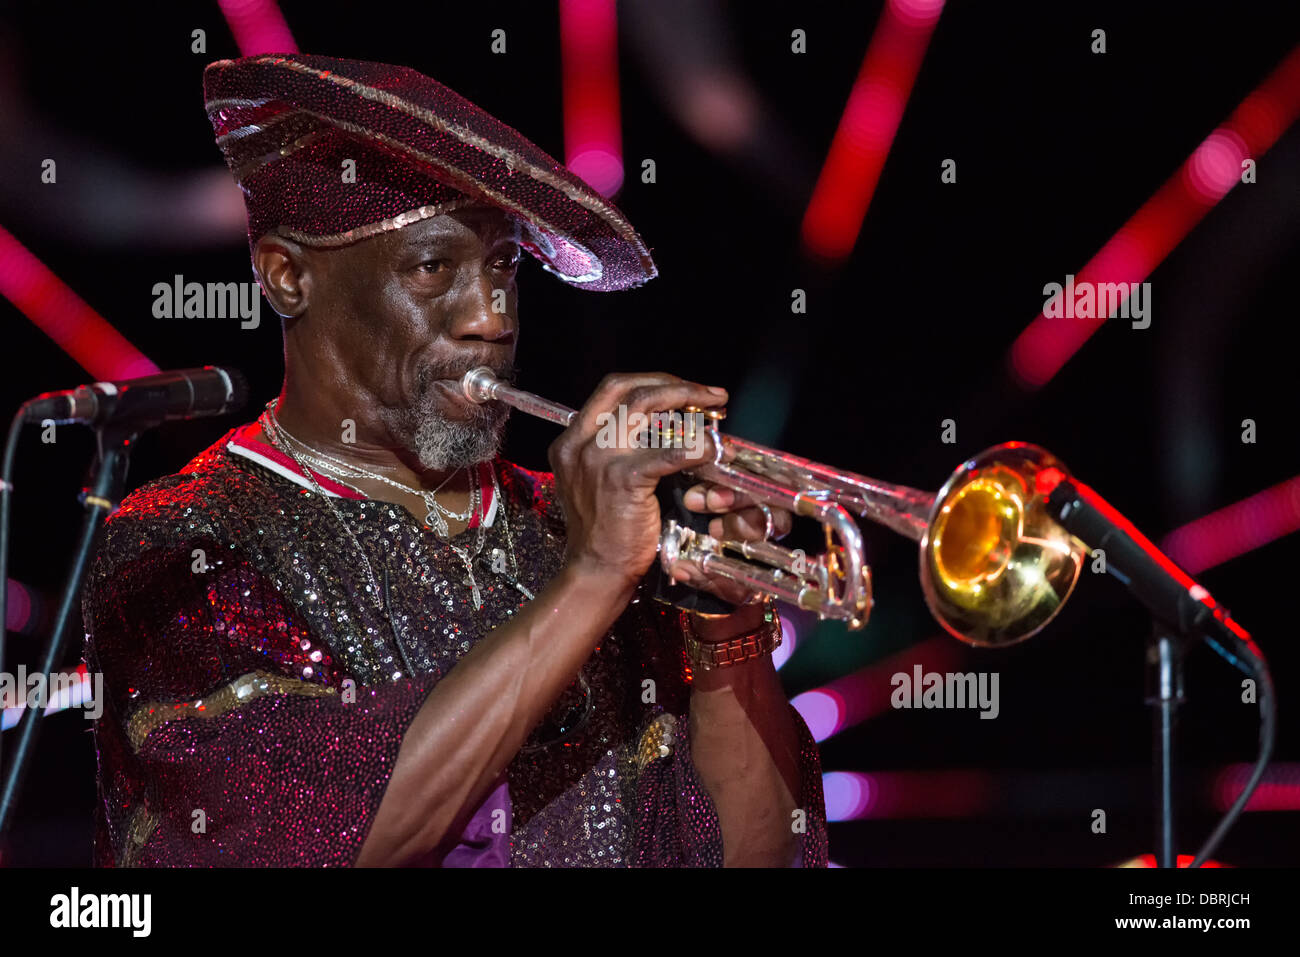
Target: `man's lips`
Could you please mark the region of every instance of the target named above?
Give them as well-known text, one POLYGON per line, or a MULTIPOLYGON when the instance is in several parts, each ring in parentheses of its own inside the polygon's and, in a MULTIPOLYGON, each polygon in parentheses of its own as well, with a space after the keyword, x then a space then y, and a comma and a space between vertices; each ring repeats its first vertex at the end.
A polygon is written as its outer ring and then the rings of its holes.
POLYGON ((450 396, 454 402, 467 406, 477 406, 478 404, 473 402, 466 396, 462 387, 460 378, 435 379, 434 385, 450 396))
POLYGON ((451 375, 445 374, 434 379, 435 384, 450 384, 459 390, 466 375, 470 372, 485 368, 496 378, 505 382, 510 382, 512 378, 512 370, 508 368, 499 368, 490 362, 477 362, 466 367, 458 373, 451 375))
MULTIPOLYGON (((454 378, 443 378, 434 380, 433 384, 455 405, 462 408, 480 410, 480 414, 489 410, 499 411, 502 404, 497 400, 493 399, 486 402, 476 402, 470 399, 466 394, 463 387, 463 376, 454 378)), ((498 376, 504 380, 506 376, 498 376)))
POLYGON ((455 367, 445 362, 421 363, 414 368, 412 401, 422 392, 429 396, 437 396, 438 403, 447 405, 449 412, 455 409, 457 419, 469 415, 480 417, 485 414, 499 414, 501 403, 494 401, 483 403, 475 403, 466 396, 462 384, 465 375, 472 370, 486 368, 503 381, 509 381, 513 376, 512 362, 503 363, 500 356, 493 357, 463 358, 455 367))

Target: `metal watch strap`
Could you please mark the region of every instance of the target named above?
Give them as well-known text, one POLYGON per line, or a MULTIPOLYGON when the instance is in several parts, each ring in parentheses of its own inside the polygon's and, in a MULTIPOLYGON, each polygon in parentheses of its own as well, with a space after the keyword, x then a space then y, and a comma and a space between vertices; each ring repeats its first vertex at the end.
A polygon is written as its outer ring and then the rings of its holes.
POLYGON ((682 611, 681 624, 687 654, 692 667, 705 671, 737 664, 771 653, 782 644, 782 629, 779 615, 773 604, 769 602, 763 623, 753 630, 725 641, 712 642, 699 639, 695 633, 691 613, 682 611))

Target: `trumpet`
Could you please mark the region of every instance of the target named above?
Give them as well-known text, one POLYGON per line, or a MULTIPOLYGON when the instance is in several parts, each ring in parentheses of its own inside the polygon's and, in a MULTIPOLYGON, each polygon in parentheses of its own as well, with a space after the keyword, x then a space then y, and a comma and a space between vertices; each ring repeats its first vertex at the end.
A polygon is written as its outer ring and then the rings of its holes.
MULTIPOLYGON (((936 495, 841 470, 721 433, 717 422, 726 413, 690 408, 682 420, 705 430, 713 449, 712 459, 683 470, 691 478, 727 487, 757 503, 814 519, 824 527, 825 551, 816 557, 778 545, 767 537, 760 541, 719 539, 669 519, 659 541, 659 563, 667 573, 679 559, 691 561, 702 570, 857 630, 865 627, 873 605, 871 572, 864 559, 862 533, 854 516, 882 525, 919 543, 920 578, 926 603, 933 616, 953 637, 975 646, 1005 646, 1040 632, 1061 609, 1078 580, 1088 547, 1048 515, 1046 495, 1068 472, 1061 462, 1039 446, 1014 441, 995 446, 960 464, 936 495)), ((522 412, 567 427, 578 411, 502 382, 485 366, 467 372, 460 383, 464 395, 475 404, 498 400, 522 412)))

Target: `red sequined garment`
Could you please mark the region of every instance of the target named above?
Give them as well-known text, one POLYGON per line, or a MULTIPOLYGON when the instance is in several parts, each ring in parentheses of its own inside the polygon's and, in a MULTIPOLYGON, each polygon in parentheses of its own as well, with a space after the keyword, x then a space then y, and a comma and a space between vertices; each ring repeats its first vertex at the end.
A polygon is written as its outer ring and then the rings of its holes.
MULTIPOLYGON (((99 763, 96 859, 101 865, 215 865, 344 866, 354 864, 382 799, 403 735, 430 690, 480 638, 510 618, 526 600, 502 574, 476 573, 484 604, 475 611, 463 565, 443 542, 400 507, 343 493, 327 502, 271 448, 249 439, 247 426, 226 436, 178 473, 150 483, 126 499, 111 520, 84 596, 87 666, 104 674, 106 706, 95 732, 99 763), (376 595, 356 546, 364 549, 379 581, 376 595), (337 508, 355 532, 355 545, 328 506, 337 508)), ((508 836, 498 857, 465 836, 468 866, 719 866, 723 858, 717 814, 690 758, 681 640, 672 615, 648 599, 632 603, 508 769, 508 836), (656 704, 642 704, 643 680, 656 681, 656 704)), ((518 563, 509 575, 535 594, 560 567, 563 532, 551 476, 496 461, 501 500, 484 504, 484 555, 501 561, 511 547, 518 563)), ((796 712, 804 777, 799 805, 808 811, 801 866, 826 866, 826 836, 818 750, 796 712)))

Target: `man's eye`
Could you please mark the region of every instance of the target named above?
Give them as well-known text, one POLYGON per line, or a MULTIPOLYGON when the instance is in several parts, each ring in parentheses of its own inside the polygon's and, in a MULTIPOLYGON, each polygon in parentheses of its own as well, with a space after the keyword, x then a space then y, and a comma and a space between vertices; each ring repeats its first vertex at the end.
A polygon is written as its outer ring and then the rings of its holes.
POLYGON ((417 267, 418 270, 427 274, 435 274, 442 271, 448 267, 446 260, 432 260, 421 263, 417 267))
POLYGON ((496 261, 497 268, 504 269, 512 269, 517 267, 521 260, 521 252, 516 249, 513 253, 500 256, 496 261))

